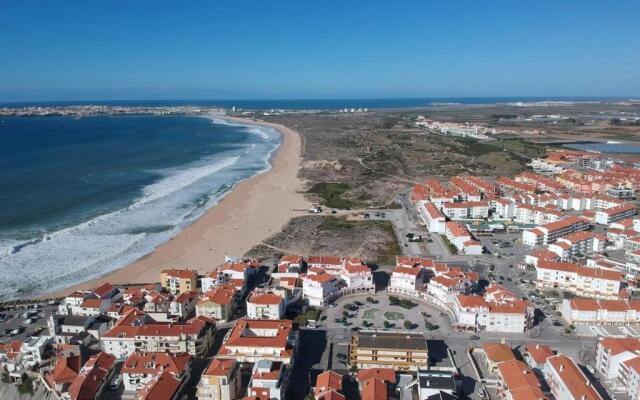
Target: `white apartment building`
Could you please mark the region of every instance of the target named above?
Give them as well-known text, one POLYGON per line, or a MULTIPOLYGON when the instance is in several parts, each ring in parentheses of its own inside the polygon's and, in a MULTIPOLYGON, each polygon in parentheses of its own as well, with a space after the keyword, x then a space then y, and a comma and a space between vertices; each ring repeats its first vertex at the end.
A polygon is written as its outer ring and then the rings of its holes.
POLYGON ((284 298, 277 294, 270 292, 263 292, 255 291, 249 295, 246 302, 247 318, 252 319, 262 319, 281 320, 285 313, 285 303, 284 298))
POLYGON ((49 336, 41 336, 39 337, 28 337, 22 344, 20 351, 22 357, 21 364, 27 369, 29 369, 36 365, 41 364, 45 351, 49 345, 53 343, 53 338, 49 336))
POLYGON ((570 324, 634 324, 640 322, 640 301, 636 300, 602 300, 582 298, 563 299, 562 308, 562 316, 565 321, 570 324))
POLYGON ((558 255, 562 261, 566 261, 574 257, 583 256, 594 252, 599 253, 603 252, 606 242, 606 236, 602 234, 598 234, 588 231, 580 231, 562 237, 556 240, 556 242, 549 245, 547 249, 558 255))
POLYGON ((424 200, 417 203, 417 209, 420 215, 422 220, 426 226, 428 231, 433 233, 444 234, 444 231, 446 219, 444 216, 433 203, 429 201, 424 200))
POLYGON ((607 384, 617 390, 623 390, 628 384, 628 372, 625 367, 626 362, 640 357, 640 339, 628 337, 621 338, 611 337, 604 337, 598 343, 596 349, 596 369, 604 378, 607 384))
POLYGON ((548 358, 544 370, 544 377, 549 387, 552 394, 556 400, 604 400, 595 389, 592 382, 585 375, 571 358, 567 356, 559 354, 548 358))
POLYGON ((585 267, 575 264, 544 260, 540 260, 536 269, 537 275, 536 285, 539 289, 552 288, 569 291, 579 296, 606 299, 618 299, 619 295, 621 280, 624 280, 624 275, 619 272, 608 270, 585 267))
POLYGON ((514 217, 516 204, 512 201, 508 199, 504 198, 498 198, 492 202, 494 208, 493 219, 511 219, 514 217))
POLYGON ((629 203, 625 203, 618 206, 597 211, 594 219, 596 223, 604 225, 608 225, 616 221, 622 220, 629 217, 633 216, 636 212, 636 208, 634 204, 629 203))
POLYGON ((242 363, 254 363, 261 359, 281 362, 288 365, 294 361, 294 353, 298 344, 298 332, 294 330, 292 320, 257 320, 241 319, 236 321, 233 327, 227 332, 217 356, 219 358, 230 358, 242 363))
POLYGON ((488 218, 490 205, 488 201, 467 201, 465 202, 445 203, 442 208, 443 213, 451 219, 453 220, 468 219, 481 219, 488 218))
POLYGON ((155 377, 164 372, 170 373, 179 381, 183 381, 188 378, 191 360, 191 356, 187 354, 174 354, 162 352, 156 353, 143 353, 133 352, 125 361, 120 372, 125 391, 134 392, 141 389, 155 377))
POLYGON ((182 324, 158 324, 154 323, 137 326, 131 326, 117 325, 102 335, 101 341, 103 350, 123 360, 136 351, 145 353, 151 352, 187 353, 193 356, 200 356, 206 352, 211 344, 213 325, 210 321, 202 317, 197 317, 182 324))
POLYGON ((366 292, 375 292, 375 285, 373 279, 373 274, 370 268, 366 265, 357 263, 345 262, 340 272, 340 279, 346 283, 346 289, 349 293, 366 292))
POLYGON ((520 333, 524 332, 532 327, 534 319, 534 308, 530 303, 524 300, 513 299, 508 301, 489 301, 481 296, 465 295, 458 295, 452 305, 452 307, 456 320, 456 328, 462 330, 472 330, 476 332, 484 331, 489 332, 499 332, 520 333))
POLYGON ((336 276, 330 273, 324 273, 310 274, 302 277, 303 285, 303 297, 308 300, 309 305, 316 306, 326 306, 332 303, 335 299, 339 297, 340 289, 340 283, 336 276))
POLYGON ((517 204, 516 203, 513 220, 520 223, 541 225, 557 221, 561 218, 563 214, 562 211, 548 206, 547 207, 543 207, 527 204, 517 204))
POLYGON ((387 290, 388 292, 398 294, 413 296, 418 296, 418 292, 424 290, 426 285, 424 280, 425 276, 424 269, 419 266, 412 267, 400 266, 396 266, 391 276, 387 290))
POLYGON ((471 233, 467 230, 465 226, 453 221, 445 222, 445 236, 449 241, 449 242, 455 246, 458 251, 466 255, 477 255, 482 254, 483 248, 479 242, 473 239, 471 233))
POLYGON ((288 379, 288 371, 285 365, 281 362, 276 362, 269 360, 258 360, 253 367, 251 378, 247 390, 247 397, 252 398, 275 400, 280 400, 284 399, 284 395, 287 387, 288 379))
POLYGON ((223 323, 228 321, 231 317, 235 308, 236 293, 237 293, 236 289, 233 285, 227 284, 223 284, 204 294, 196 304, 196 316, 203 316, 223 323))
POLYGON ((307 260, 307 265, 309 269, 314 268, 320 269, 326 272, 334 275, 338 275, 342 268, 343 264, 346 260, 338 256, 309 256, 307 260))

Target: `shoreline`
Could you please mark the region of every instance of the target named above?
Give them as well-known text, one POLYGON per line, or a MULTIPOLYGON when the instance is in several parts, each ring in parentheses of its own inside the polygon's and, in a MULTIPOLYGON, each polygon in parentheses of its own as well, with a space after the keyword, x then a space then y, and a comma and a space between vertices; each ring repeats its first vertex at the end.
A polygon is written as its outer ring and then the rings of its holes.
POLYGON ((302 180, 297 177, 302 159, 301 136, 293 130, 282 125, 235 117, 214 115, 213 117, 233 123, 268 127, 277 130, 281 136, 281 144, 273 153, 269 159, 270 168, 238 183, 215 205, 169 240, 159 245, 151 252, 131 263, 97 278, 91 279, 63 289, 34 296, 41 298, 61 297, 77 290, 87 290, 108 282, 113 284, 142 283, 158 282, 161 270, 174 267, 195 269, 200 273, 205 273, 224 262, 224 256, 240 257, 247 251, 280 230, 293 217, 301 214, 293 209, 307 209, 310 203, 305 200, 302 192, 304 188, 302 180))

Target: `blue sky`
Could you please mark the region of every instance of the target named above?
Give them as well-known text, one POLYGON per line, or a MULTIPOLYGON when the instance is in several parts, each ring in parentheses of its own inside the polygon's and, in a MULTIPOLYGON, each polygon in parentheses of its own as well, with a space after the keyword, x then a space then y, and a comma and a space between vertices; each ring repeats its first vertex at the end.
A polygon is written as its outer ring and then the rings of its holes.
POLYGON ((431 97, 553 96, 640 96, 640 1, 537 1, 533 2, 503 1, 257 1, 22 1, 0 0, 0 31, 3 37, 0 53, 0 101, 107 99, 180 99, 431 97))

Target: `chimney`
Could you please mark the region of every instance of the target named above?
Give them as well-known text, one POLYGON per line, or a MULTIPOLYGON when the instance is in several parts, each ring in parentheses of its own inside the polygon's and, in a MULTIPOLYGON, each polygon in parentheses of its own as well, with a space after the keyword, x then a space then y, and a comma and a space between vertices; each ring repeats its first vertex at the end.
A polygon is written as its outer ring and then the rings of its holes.
POLYGON ((539 349, 540 347, 540 345, 538 344, 536 344, 536 349, 539 349))
POLYGON ((581 400, 586 400, 587 398, 585 394, 581 395, 581 400))
POLYGON ((565 365, 561 364, 559 370, 561 372, 563 372, 564 368, 564 366, 565 365))

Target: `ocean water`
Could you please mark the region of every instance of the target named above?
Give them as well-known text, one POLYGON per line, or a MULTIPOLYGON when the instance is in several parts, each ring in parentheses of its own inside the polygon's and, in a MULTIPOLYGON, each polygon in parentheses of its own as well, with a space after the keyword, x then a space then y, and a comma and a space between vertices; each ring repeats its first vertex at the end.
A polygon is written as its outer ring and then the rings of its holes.
POLYGON ((0 118, 0 299, 20 297, 53 291, 107 273, 139 258, 170 238, 216 203, 238 182, 268 169, 270 157, 282 139, 274 129, 232 124, 213 118, 182 116, 102 116, 85 118, 55 117, 0 118))
POLYGON ((372 98, 310 99, 248 99, 176 100, 111 100, 36 102, 0 103, 0 107, 49 106, 82 105, 142 106, 152 107, 157 106, 174 106, 187 105, 211 107, 237 107, 245 109, 257 109, 261 110, 276 109, 311 110, 335 110, 347 108, 367 108, 374 109, 427 107, 437 104, 460 104, 471 105, 505 103, 523 103, 543 101, 561 101, 574 102, 608 101, 606 102, 629 100, 625 98, 603 97, 426 97, 424 98, 372 98))

